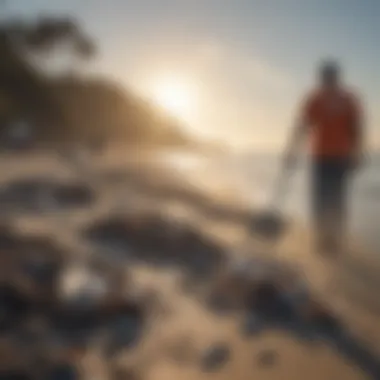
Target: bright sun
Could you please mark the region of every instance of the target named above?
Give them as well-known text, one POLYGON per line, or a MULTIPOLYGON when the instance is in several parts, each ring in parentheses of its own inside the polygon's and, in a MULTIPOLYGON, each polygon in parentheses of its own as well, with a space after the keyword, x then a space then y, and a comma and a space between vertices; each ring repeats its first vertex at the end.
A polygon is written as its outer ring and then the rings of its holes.
POLYGON ((195 92, 193 86, 182 80, 174 78, 167 78, 156 82, 152 90, 153 100, 160 106, 167 110, 174 116, 188 121, 194 112, 195 104, 195 92))

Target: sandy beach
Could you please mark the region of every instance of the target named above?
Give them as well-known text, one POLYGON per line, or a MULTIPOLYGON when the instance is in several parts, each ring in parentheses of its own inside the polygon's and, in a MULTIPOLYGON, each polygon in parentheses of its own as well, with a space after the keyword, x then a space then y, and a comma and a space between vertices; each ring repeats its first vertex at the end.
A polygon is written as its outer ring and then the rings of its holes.
MULTIPOLYGON (((22 235, 47 236, 65 249, 65 267, 86 267, 92 263, 109 268, 111 279, 120 276, 128 278, 117 290, 148 304, 150 310, 140 338, 132 349, 122 349, 110 359, 101 353, 102 339, 95 334, 71 363, 77 367, 82 379, 248 379, 379 379, 380 304, 377 295, 380 261, 362 247, 353 246, 346 254, 333 258, 325 258, 313 252, 310 232, 293 222, 284 238, 275 244, 261 241, 248 233, 247 221, 252 210, 247 209, 244 199, 238 197, 228 178, 212 181, 206 171, 164 168, 160 160, 136 156, 120 160, 113 158, 92 161, 75 159, 75 165, 69 165, 57 155, 42 154, 24 157, 2 157, 0 161, 2 193, 13 183, 27 179, 86 184, 92 195, 79 202, 68 202, 64 207, 56 200, 39 196, 42 203, 13 194, 12 203, 0 193, 0 203, 3 208, 3 220, 22 235), (273 263, 281 273, 283 266, 288 267, 301 279, 309 294, 325 312, 333 317, 336 325, 327 332, 310 336, 301 333, 298 325, 291 328, 280 323, 277 316, 253 334, 248 334, 244 327, 249 312, 245 305, 237 303, 228 313, 218 313, 206 304, 207 295, 227 278, 228 285, 221 291, 228 299, 228 292, 235 289, 236 279, 230 282, 224 269, 231 260, 247 260, 247 266, 255 258, 273 263), (132 226, 120 241, 105 232, 101 237, 96 228, 114 218, 127 220, 132 226), (207 366, 207 350, 221 348, 221 363, 207 366), (186 241, 166 242, 178 229, 183 231, 181 236, 189 236, 186 241), (159 220, 145 230, 145 220, 159 220)), ((250 280, 242 279, 243 291, 234 294, 235 302, 251 285, 250 280)), ((6 370, 10 362, 0 359, 0 371, 6 370)), ((33 356, 31 347, 24 355, 33 356)))

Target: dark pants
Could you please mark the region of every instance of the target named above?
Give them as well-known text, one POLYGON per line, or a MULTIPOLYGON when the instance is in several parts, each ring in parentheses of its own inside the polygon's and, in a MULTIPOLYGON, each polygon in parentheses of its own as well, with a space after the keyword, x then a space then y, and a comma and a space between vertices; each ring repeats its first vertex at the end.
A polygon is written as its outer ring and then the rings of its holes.
POLYGON ((333 240, 333 243, 339 243, 338 239, 343 238, 343 234, 346 232, 346 221, 348 216, 347 209, 347 204, 348 188, 351 171, 349 160, 345 159, 314 159, 312 165, 312 210, 314 225, 318 236, 320 240, 326 241, 326 239, 333 240))

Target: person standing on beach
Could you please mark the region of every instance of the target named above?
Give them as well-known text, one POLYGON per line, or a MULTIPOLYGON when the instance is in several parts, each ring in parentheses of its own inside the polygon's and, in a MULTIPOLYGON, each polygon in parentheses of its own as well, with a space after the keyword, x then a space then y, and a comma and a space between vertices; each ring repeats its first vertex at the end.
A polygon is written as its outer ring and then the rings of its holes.
POLYGON ((285 164, 288 168, 294 165, 297 152, 306 135, 310 136, 311 148, 311 190, 313 222, 316 234, 316 246, 318 251, 329 253, 340 251, 347 231, 347 197, 352 175, 361 164, 364 152, 363 135, 363 124, 360 101, 357 96, 348 90, 343 84, 341 78, 341 70, 338 64, 334 62, 324 62, 318 70, 318 86, 306 99, 302 106, 300 118, 294 128, 285 158, 285 164))

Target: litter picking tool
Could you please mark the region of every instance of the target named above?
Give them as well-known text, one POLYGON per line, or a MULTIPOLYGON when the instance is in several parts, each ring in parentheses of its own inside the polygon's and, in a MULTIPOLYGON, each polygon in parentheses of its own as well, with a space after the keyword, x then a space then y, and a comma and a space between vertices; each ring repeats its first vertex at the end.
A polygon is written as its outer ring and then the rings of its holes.
POLYGON ((278 240, 286 232, 289 222, 284 216, 281 210, 283 205, 285 196, 287 193, 290 176, 290 168, 287 164, 285 167, 281 167, 279 174, 274 184, 274 192, 268 207, 264 210, 258 211, 250 218, 249 225, 250 232, 259 236, 267 240, 272 240, 270 241, 278 240))

